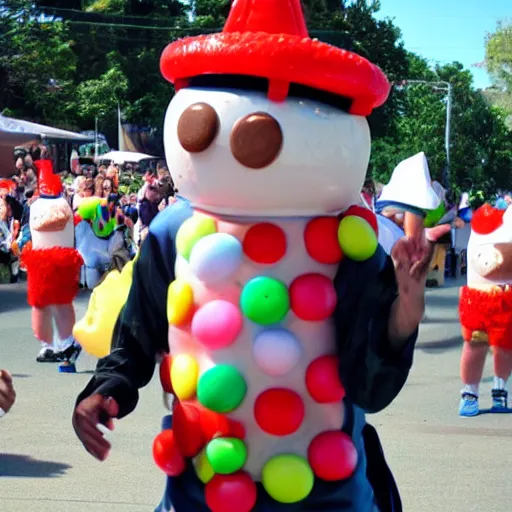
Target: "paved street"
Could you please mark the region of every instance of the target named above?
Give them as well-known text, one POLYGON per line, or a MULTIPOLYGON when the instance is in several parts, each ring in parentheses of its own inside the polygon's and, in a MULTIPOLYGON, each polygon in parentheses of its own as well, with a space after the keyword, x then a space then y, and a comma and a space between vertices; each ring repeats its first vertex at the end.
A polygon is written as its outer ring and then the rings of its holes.
MULTIPOLYGON (((0 421, 0 511, 5 512, 43 512, 150 511, 159 500, 163 487, 163 478, 152 462, 151 445, 162 415, 161 396, 157 379, 141 392, 140 404, 135 413, 116 425, 116 431, 109 435, 114 447, 107 463, 98 463, 82 449, 72 430, 70 419, 75 398, 91 376, 87 373, 72 375, 59 375, 55 366, 35 363, 38 346, 31 336, 29 310, 25 304, 24 285, 0 286, 0 367, 12 370, 19 400, 11 413, 0 421)), ((453 282, 445 288, 429 292, 427 317, 422 327, 414 368, 406 388, 392 406, 382 413, 369 419, 380 432, 388 459, 402 492, 405 512, 509 512, 512 508, 512 487, 505 463, 512 452, 512 416, 485 415, 472 419, 460 420, 456 413, 459 392, 458 365, 460 341, 456 307, 458 288, 453 282)), ((489 364, 483 391, 487 393, 492 374, 489 364)), ((85 295, 78 302, 78 316, 83 313, 86 301, 85 295)))

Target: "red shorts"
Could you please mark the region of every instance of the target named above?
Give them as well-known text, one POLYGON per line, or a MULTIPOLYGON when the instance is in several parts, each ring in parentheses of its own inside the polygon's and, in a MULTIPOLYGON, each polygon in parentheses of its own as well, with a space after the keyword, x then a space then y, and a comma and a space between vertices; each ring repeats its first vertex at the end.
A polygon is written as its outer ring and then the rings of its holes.
POLYGON ((475 331, 485 332, 489 339, 489 345, 502 348, 508 350, 512 350, 512 288, 508 287, 504 289, 495 288, 491 291, 477 290, 466 286, 461 288, 459 307, 460 321, 463 328, 464 338, 465 341, 471 341, 471 334, 475 331))
POLYGON ((27 270, 28 288, 28 304, 33 307, 42 308, 52 305, 60 305, 72 303, 78 292, 79 288, 80 269, 83 264, 83 259, 75 249, 58 247, 46 249, 34 249, 27 247, 22 251, 21 262, 27 270))

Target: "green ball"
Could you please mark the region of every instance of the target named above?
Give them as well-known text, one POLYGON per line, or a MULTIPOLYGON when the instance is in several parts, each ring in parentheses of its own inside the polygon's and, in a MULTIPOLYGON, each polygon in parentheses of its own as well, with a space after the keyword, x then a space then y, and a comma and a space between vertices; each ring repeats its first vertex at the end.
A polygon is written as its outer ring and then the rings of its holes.
POLYGON ((200 403, 208 409, 218 413, 227 413, 233 411, 241 404, 245 397, 247 390, 247 385, 243 377, 235 367, 228 365, 218 365, 205 372, 200 378, 198 383, 197 396, 200 403))
POLYGON ((281 281, 267 277, 256 277, 249 281, 245 286, 242 292, 240 300, 240 305, 244 315, 252 321, 260 325, 269 325, 278 323, 285 317, 289 310, 290 306, 290 301, 288 289, 281 281))
POLYGON ((338 240, 343 253, 350 259, 357 261, 365 261, 371 258, 375 253, 378 247, 378 238, 372 226, 364 219, 358 216, 350 215, 341 220, 338 229, 338 240))
POLYGON ((216 223, 212 218, 195 215, 184 222, 179 229, 176 238, 176 247, 179 254, 184 258, 188 260, 195 244, 202 238, 217 232, 216 223))
POLYGON ((262 482, 265 489, 270 496, 279 503, 296 503, 303 500, 311 493, 314 483, 314 473, 306 460, 296 455, 291 455, 283 454, 270 459, 263 468, 262 473, 262 482))
POLYGON ((247 459, 247 448, 242 440, 235 438, 216 438, 209 443, 206 449, 206 454, 209 462, 215 473, 226 475, 234 473, 241 469, 244 465, 247 459))

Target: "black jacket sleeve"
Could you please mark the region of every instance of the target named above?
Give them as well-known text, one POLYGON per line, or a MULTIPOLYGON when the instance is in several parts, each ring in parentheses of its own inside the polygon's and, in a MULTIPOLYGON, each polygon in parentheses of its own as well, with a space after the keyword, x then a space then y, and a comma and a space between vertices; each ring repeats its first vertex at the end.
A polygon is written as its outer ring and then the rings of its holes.
MULTIPOLYGON (((156 238, 150 233, 143 243, 139 257, 134 267, 132 284, 127 302, 120 315, 115 330, 110 354, 99 361, 93 378, 78 398, 78 402, 95 393, 113 397, 119 405, 120 410, 118 418, 122 418, 134 410, 138 400, 138 389, 148 384, 152 377, 158 353, 168 352, 168 329, 166 311, 166 301, 168 284, 173 280, 172 269, 167 265, 156 238)), ((172 258, 170 254, 166 256, 172 258)))
POLYGON ((335 281, 338 297, 338 303, 335 315, 338 353, 340 362, 340 377, 346 389, 348 399, 369 413, 379 412, 388 406, 396 397, 406 382, 413 360, 414 347, 418 334, 417 330, 406 342, 403 349, 398 352, 393 349, 388 338, 388 325, 391 307, 398 295, 393 263, 380 246, 375 256, 367 262, 359 263, 347 260, 341 266, 335 281))

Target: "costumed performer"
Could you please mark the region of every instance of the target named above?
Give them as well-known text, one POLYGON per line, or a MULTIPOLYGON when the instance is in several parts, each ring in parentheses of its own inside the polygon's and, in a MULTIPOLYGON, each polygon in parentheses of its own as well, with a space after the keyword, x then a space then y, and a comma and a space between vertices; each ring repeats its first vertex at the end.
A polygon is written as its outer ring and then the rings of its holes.
POLYGON ((124 243, 123 233, 118 230, 118 223, 115 202, 107 198, 90 197, 82 200, 78 208, 76 216, 76 247, 85 262, 80 275, 80 282, 82 286, 92 289, 99 283, 101 276, 107 271, 115 252, 123 247, 124 243))
POLYGON ((40 160, 33 162, 38 171, 39 197, 30 206, 30 219, 31 245, 26 245, 21 254, 22 265, 27 269, 28 289, 28 302, 32 309, 32 326, 35 337, 43 344, 37 360, 52 362, 59 360, 65 361, 58 369, 63 372, 74 372, 76 359, 80 352, 80 347, 74 342, 72 331, 75 320, 75 313, 73 303, 79 288, 79 273, 83 260, 74 247, 74 232, 73 215, 68 203, 62 196, 62 184, 59 176, 53 173, 53 165, 51 160, 40 160), (54 335, 53 328, 54 319, 57 326, 60 342, 58 347, 53 346, 54 335))
POLYGON ((508 397, 507 384, 512 368, 512 205, 505 210, 486 204, 474 212, 471 222, 471 232, 467 252, 467 285, 461 288, 460 294, 459 309, 464 344, 461 359, 461 378, 463 385, 459 410, 460 416, 475 416, 479 414, 479 385, 482 379, 486 356, 490 348, 493 355, 494 374, 491 412, 512 412, 508 407, 508 397))
POLYGON ((440 200, 433 188, 426 156, 421 152, 399 163, 392 173, 389 183, 384 187, 375 204, 379 229, 379 242, 387 254, 391 254, 392 249, 397 241, 405 235, 413 237, 415 232, 423 229, 424 221, 429 212, 439 207, 440 200), (406 211, 415 215, 405 216, 406 211), (408 222, 404 222, 407 216, 408 222))
POLYGON ((159 355, 171 353, 163 385, 175 395, 171 428, 167 428, 154 440, 154 461, 169 476, 165 499, 157 510, 239 512, 300 509, 363 512, 396 509, 399 498, 374 430, 365 422, 365 412, 381 411, 395 398, 407 379, 424 304, 425 280, 432 249, 421 229, 416 238, 403 238, 393 247, 393 260, 377 245, 377 220, 370 210, 357 206, 370 155, 370 135, 366 117, 386 100, 390 86, 381 70, 359 56, 309 38, 300 0, 235 1, 222 33, 176 41, 164 51, 160 68, 176 90, 165 119, 165 150, 179 190, 188 201, 180 199, 155 217, 134 268, 129 297, 116 325, 111 353, 99 362, 94 376, 78 399, 73 418, 74 429, 89 452, 104 461, 111 447, 96 426, 100 422, 113 429, 113 419, 127 416, 137 404, 138 390, 150 381, 159 355))

